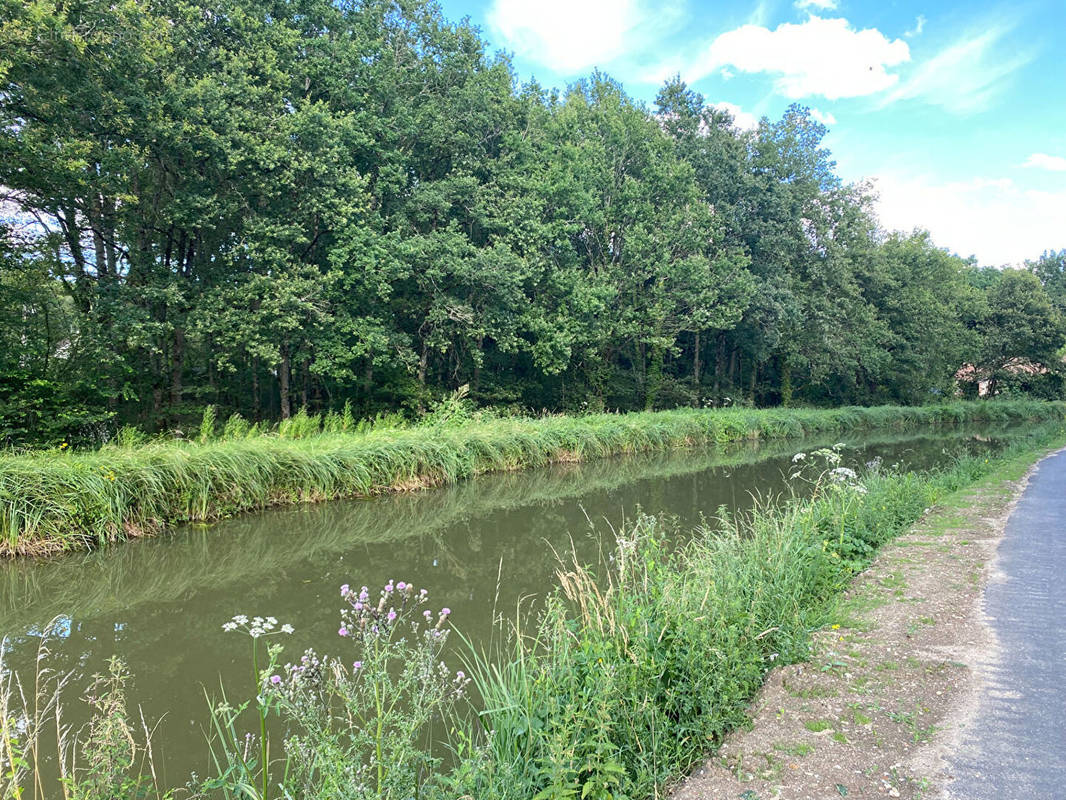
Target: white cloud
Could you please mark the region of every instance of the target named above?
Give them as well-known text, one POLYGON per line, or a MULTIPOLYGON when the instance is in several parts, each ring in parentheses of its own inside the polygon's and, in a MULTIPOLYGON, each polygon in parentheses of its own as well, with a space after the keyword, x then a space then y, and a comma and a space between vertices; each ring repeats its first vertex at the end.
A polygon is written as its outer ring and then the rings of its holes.
POLYGON ((971 113, 986 108, 1003 87, 1005 78, 1032 59, 1032 53, 1025 51, 1015 52, 1011 57, 1000 51, 998 45, 1011 28, 1007 26, 990 26, 976 35, 964 36, 926 61, 886 97, 882 105, 905 99, 916 99, 945 108, 956 113, 971 113))
POLYGON ((833 10, 837 8, 837 0, 797 0, 794 4, 796 8, 801 10, 808 9, 813 7, 822 10, 833 10))
POLYGON ((687 79, 693 82, 727 65, 747 73, 767 72, 779 75, 774 84, 779 93, 791 98, 820 95, 830 99, 867 95, 888 89, 897 83, 898 76, 889 72, 889 68, 908 61, 910 57, 908 45, 901 40, 890 40, 876 29, 853 30, 846 19, 825 19, 813 16, 801 24, 784 23, 773 30, 750 24, 719 35, 686 72, 687 79))
POLYGON ((1054 171, 1066 171, 1066 157, 1050 155, 1043 153, 1033 153, 1022 166, 1029 168, 1035 168, 1054 171))
POLYGON ((564 74, 573 74, 595 66, 603 66, 627 52, 633 35, 645 29, 649 21, 648 15, 636 0, 541 0, 535 3, 524 0, 494 0, 487 16, 491 28, 517 53, 564 74))
POLYGON ((835 116, 831 113, 827 112, 823 112, 816 108, 810 108, 810 113, 813 118, 824 125, 831 126, 837 123, 835 116))
POLYGON ((929 178, 888 174, 877 178, 876 183, 880 196, 877 206, 881 222, 886 228, 909 231, 917 227, 929 229, 935 242, 964 256, 975 255, 983 265, 1019 264, 1025 260, 1037 258, 1046 249, 1066 248, 1066 189, 1050 192, 1025 189, 1009 179, 976 179, 958 182, 939 183, 929 178))
POLYGON ((904 33, 905 37, 911 38, 922 34, 925 25, 927 21, 926 16, 919 14, 916 19, 914 28, 909 30, 904 33))
POLYGON ((727 102, 720 102, 711 104, 715 108, 728 112, 733 118, 735 127, 741 130, 749 131, 754 130, 758 127, 759 119, 756 115, 745 111, 738 105, 727 102))

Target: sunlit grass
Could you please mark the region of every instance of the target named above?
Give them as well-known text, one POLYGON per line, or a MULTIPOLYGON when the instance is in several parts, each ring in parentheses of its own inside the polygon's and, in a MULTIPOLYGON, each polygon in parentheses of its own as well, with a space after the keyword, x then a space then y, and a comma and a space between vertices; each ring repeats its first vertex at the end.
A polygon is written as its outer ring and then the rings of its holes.
POLYGON ((758 438, 777 438, 872 428, 910 428, 947 423, 994 422, 1063 418, 1066 404, 1014 401, 957 403, 934 406, 815 409, 742 409, 694 410, 529 418, 469 418, 407 427, 395 418, 360 424, 338 414, 321 417, 301 414, 266 433, 231 418, 217 438, 213 419, 196 440, 149 439, 129 434, 96 451, 72 452, 68 449, 0 456, 0 554, 43 553, 88 547, 155 532, 170 524, 216 518, 273 505, 309 502, 454 482, 478 473, 529 468, 550 463, 758 438))

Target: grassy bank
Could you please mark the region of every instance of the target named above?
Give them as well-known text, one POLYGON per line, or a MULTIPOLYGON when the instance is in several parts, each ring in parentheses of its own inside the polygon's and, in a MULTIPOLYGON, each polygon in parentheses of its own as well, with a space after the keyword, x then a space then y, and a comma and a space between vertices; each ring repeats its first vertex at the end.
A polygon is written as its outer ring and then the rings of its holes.
POLYGON ((162 440, 111 444, 92 452, 53 451, 0 455, 0 554, 37 554, 84 548, 151 533, 173 523, 212 519, 278 504, 309 502, 452 482, 478 473, 532 467, 556 461, 583 460, 611 455, 758 438, 777 438, 876 428, 905 428, 954 423, 1061 419, 1066 413, 1066 403, 1015 401, 956 403, 935 406, 773 410, 725 409, 524 418, 448 418, 410 427, 372 426, 358 430, 305 418, 266 435, 245 425, 228 425, 219 436, 210 425, 197 440, 162 440))
POLYGON ((932 506, 985 477, 1016 474, 1065 437, 1061 427, 993 458, 962 458, 951 468, 922 473, 887 474, 875 469, 858 480, 834 479, 832 462, 815 468, 818 490, 815 499, 757 511, 742 519, 725 519, 698 532, 694 541, 677 553, 663 545, 673 537, 658 519, 645 518, 621 538, 609 572, 596 577, 580 565, 561 572, 562 588, 536 626, 511 639, 510 651, 474 654, 471 670, 486 709, 462 738, 466 760, 445 781, 449 792, 476 797, 661 797, 663 784, 682 776, 730 730, 746 722, 748 704, 772 666, 805 658, 811 630, 824 624, 836 597, 881 545, 911 526, 932 506))
MULTIPOLYGON (((814 497, 760 506, 743 516, 724 516, 674 548, 676 531, 660 519, 645 516, 619 534, 616 549, 598 570, 574 563, 559 570, 560 586, 529 626, 502 630, 497 646, 486 651, 467 648, 466 674, 445 669, 448 608, 432 613, 414 587, 390 580, 377 601, 344 585, 338 653, 319 656, 310 651, 291 666, 282 648, 261 647, 256 686, 226 687, 237 697, 255 696, 246 703, 216 705, 209 740, 217 772, 190 784, 192 798, 348 797, 368 800, 415 796, 435 800, 486 796, 505 800, 658 797, 747 718, 748 705, 773 666, 806 658, 811 632, 830 620, 841 592, 883 544, 911 526, 933 506, 947 504, 977 482, 1017 476, 1045 451, 1066 441, 1062 424, 1037 426, 1000 455, 961 457, 947 469, 897 473, 872 463, 861 476, 839 468, 832 449, 819 449, 793 461, 792 478, 814 497), (269 776, 264 776, 254 712, 277 721, 269 776), (442 714, 453 753, 446 765, 425 745, 442 714), (474 702, 464 711, 466 678, 474 678, 474 702)), ((127 758, 109 760, 84 798, 122 796, 108 787, 137 786, 145 798, 170 796, 154 784, 155 769, 127 758)), ((6 776, 8 788, 25 786, 38 763, 26 740, 16 744, 33 756, 6 776)), ((82 748, 122 746, 131 741, 129 726, 119 725, 114 743, 104 737, 75 743, 82 748)), ((227 628, 262 625, 271 636, 276 620, 234 618, 227 628)), ((112 700, 94 719, 124 708, 120 682, 112 700)), ((18 699, 7 684, 0 687, 0 711, 18 699)), ((46 703, 58 703, 58 685, 46 703)))

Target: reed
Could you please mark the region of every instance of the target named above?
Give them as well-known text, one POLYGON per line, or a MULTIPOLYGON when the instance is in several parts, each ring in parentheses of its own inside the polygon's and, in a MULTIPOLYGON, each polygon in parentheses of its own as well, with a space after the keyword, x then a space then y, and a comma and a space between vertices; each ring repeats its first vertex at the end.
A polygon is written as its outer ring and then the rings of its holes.
POLYGON ((1006 401, 1002 402, 962 402, 931 406, 822 409, 719 409, 521 418, 439 413, 423 425, 409 426, 392 417, 356 424, 348 413, 322 417, 301 413, 275 431, 266 432, 230 418, 219 433, 213 414, 207 415, 196 440, 149 439, 128 432, 98 450, 73 452, 68 449, 0 454, 0 555, 43 554, 96 547, 106 543, 151 534, 175 523, 212 519, 275 505, 311 502, 451 483, 479 473, 529 468, 559 461, 586 460, 610 455, 699 446, 755 438, 778 438, 873 429, 903 429, 961 423, 1060 419, 1066 416, 1066 402, 1006 401))

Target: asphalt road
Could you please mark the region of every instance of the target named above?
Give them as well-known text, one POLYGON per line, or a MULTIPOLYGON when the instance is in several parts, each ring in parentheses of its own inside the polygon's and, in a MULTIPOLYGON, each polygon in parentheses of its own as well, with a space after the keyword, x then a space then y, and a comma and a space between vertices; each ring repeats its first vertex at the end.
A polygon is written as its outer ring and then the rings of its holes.
POLYGON ((1066 452, 1061 452, 1042 461, 1008 521, 997 564, 1004 579, 991 581, 986 589, 985 608, 1000 644, 997 652, 980 669, 985 680, 975 720, 968 725, 960 747, 950 760, 955 782, 948 787, 952 797, 968 800, 1066 800, 1066 452))

